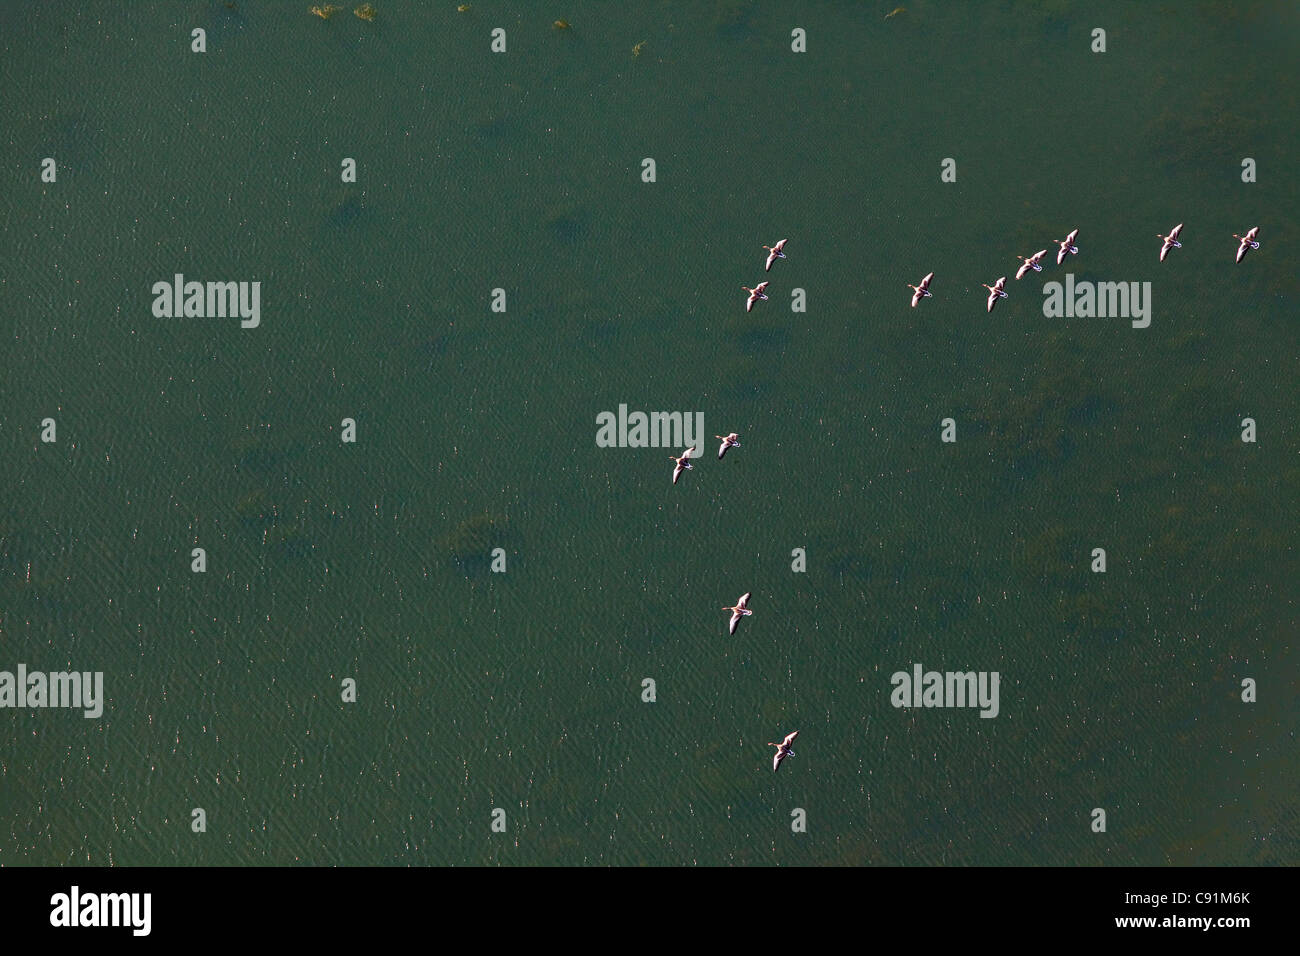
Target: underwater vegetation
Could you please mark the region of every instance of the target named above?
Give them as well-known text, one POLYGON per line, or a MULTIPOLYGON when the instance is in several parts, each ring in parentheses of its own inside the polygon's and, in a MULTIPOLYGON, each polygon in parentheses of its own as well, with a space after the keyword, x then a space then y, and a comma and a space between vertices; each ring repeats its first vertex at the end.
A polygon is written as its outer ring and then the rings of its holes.
POLYGON ((104 152, 104 124, 85 113, 69 112, 57 114, 50 126, 48 145, 44 154, 58 157, 60 170, 76 170, 83 173, 93 168, 104 152))
POLYGON ((199 21, 206 31, 208 50, 221 49, 227 41, 248 28, 248 20, 235 2, 211 3, 206 11, 206 17, 199 21))
POLYGON ((561 243, 574 244, 587 234, 589 216, 580 206, 570 204, 554 207, 546 213, 546 224, 554 239, 561 243))
POLYGON ((486 511, 462 520, 452 531, 438 540, 437 551, 468 573, 488 573, 491 563, 491 551, 496 548, 503 548, 511 560, 516 559, 518 533, 512 528, 508 516, 486 511))
POLYGON ((776 321, 766 322, 757 320, 747 323, 739 336, 737 351, 748 356, 757 357, 768 355, 775 359, 785 352, 792 339, 792 332, 788 327, 776 321))
MULTIPOLYGON (((1195 163, 1216 162, 1227 168, 1236 168, 1242 155, 1242 144, 1259 141, 1265 124, 1257 116, 1242 108, 1239 102, 1207 89, 1201 92, 1199 102, 1189 108, 1185 102, 1164 106, 1148 125, 1144 135, 1152 143, 1155 158, 1167 170, 1183 169, 1195 163), (1197 143, 1195 157, 1189 157, 1186 143, 1197 143)), ((1249 103, 1249 88, 1244 85, 1241 91, 1249 103)))
POLYGON ((353 195, 349 195, 335 206, 329 215, 328 220, 331 226, 344 228, 353 224, 361 217, 365 209, 360 199, 353 195))
POLYGON ((816 552, 820 560, 824 562, 829 573, 837 578, 848 577, 863 581, 870 580, 872 573, 872 563, 864 545, 864 541, 859 537, 839 536, 828 536, 812 540, 811 549, 816 552))
POLYGON ((271 508, 268 504, 268 499, 265 490, 257 489, 242 496, 235 504, 235 512, 245 524, 254 525, 265 523, 273 523, 276 519, 271 508))
POLYGON ((308 556, 316 547, 308 537, 304 528, 300 522, 274 524, 263 533, 263 544, 283 557, 298 558, 308 556))
POLYGON ((723 0, 716 8, 713 25, 717 35, 730 40, 742 40, 753 36, 755 32, 750 23, 755 11, 755 5, 739 0, 723 0))
POLYGON ((291 461, 301 459, 305 451, 305 446, 297 442, 278 442, 267 435, 263 429, 256 432, 249 430, 235 435, 230 441, 229 446, 232 453, 237 456, 238 469, 266 475, 279 475, 288 467, 291 461))
POLYGON ((493 546, 498 532, 506 529, 509 524, 508 516, 485 512, 461 521, 452 532, 440 539, 439 548, 448 552, 454 557, 464 559, 479 553, 487 553, 493 546))
MULTIPOLYGON (((328 20, 344 8, 327 3, 326 5, 314 5, 309 8, 310 13, 323 19, 328 20)), ((367 22, 374 22, 377 17, 377 10, 372 4, 366 3, 355 8, 353 12, 356 17, 367 22)))
POLYGON ((264 546, 284 557, 294 558, 305 557, 315 550, 316 546, 307 533, 302 515, 291 517, 287 511, 272 501, 264 489, 256 489, 240 497, 233 508, 244 527, 258 534, 264 546))
POLYGON ((382 213, 382 207, 377 205, 373 192, 354 184, 332 182, 328 179, 313 184, 313 211, 316 218, 318 232, 327 239, 357 241, 357 233, 368 230, 375 224, 377 214, 382 213))

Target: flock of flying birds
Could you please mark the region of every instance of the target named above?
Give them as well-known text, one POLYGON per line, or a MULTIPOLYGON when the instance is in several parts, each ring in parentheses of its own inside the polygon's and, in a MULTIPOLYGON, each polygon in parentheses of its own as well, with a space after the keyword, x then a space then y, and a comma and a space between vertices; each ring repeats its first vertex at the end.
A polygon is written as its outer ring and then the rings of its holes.
MULTIPOLYGON (((734 635, 741 619, 754 613, 747 605, 752 593, 748 592, 740 597, 736 605, 722 608, 730 612, 729 633, 734 635)), ((1259 227, 1253 227, 1245 234, 1232 236, 1239 241, 1235 262, 1240 263, 1249 249, 1258 249, 1260 244, 1257 238, 1259 227)), ((1049 250, 1043 249, 1030 256, 1018 256, 1021 262, 1014 279, 1019 280, 1031 270, 1042 272, 1041 262, 1049 250)), ((793 755, 792 745, 799 732, 795 731, 786 736, 781 743, 767 742, 776 748, 773 761, 773 771, 777 770, 785 757, 793 755)), ((1184 224, 1180 222, 1168 235, 1156 234, 1162 241, 1158 259, 1163 262, 1171 249, 1182 247, 1179 237, 1184 224)), ((1077 254, 1079 250, 1075 242, 1079 233, 1077 227, 1063 239, 1054 241, 1058 246, 1056 261, 1060 266, 1067 255, 1077 254)), ((985 308, 991 313, 998 299, 1008 297, 1005 287, 1007 279, 1004 275, 992 285, 981 283, 989 292, 985 308)), ((669 456, 675 464, 671 481, 676 484, 684 470, 692 469, 690 460, 696 448, 692 445, 679 456, 669 456)), ((923 298, 932 297, 929 286, 935 275, 931 272, 922 278, 918 285, 907 284, 913 291, 911 306, 915 308, 923 298)), ((748 294, 745 312, 750 312, 757 301, 767 301, 766 287, 770 284, 765 280, 753 288, 741 286, 748 294)), ((775 260, 787 258, 783 250, 788 240, 781 239, 772 246, 762 245, 768 252, 764 271, 770 271, 775 260)), ((739 435, 733 432, 725 436, 717 435, 721 442, 717 458, 722 459, 729 448, 739 446, 739 435)))
MULTIPOLYGON (((1255 226, 1244 235, 1232 234, 1239 241, 1235 262, 1240 263, 1249 249, 1258 249, 1260 244, 1257 238, 1259 227, 1255 226)), ((1049 250, 1043 249, 1029 257, 1017 256, 1022 263, 1015 274, 1015 279, 1019 280, 1029 271, 1042 272, 1041 262, 1049 250)), ((1005 289, 1007 279, 1004 275, 992 285, 981 283, 989 292, 985 309, 991 313, 997 301, 1009 296, 1005 289)), ((1074 228, 1064 239, 1054 241, 1059 247, 1056 258, 1059 267, 1067 255, 1077 254, 1079 250, 1075 243, 1079 230, 1074 228)), ((1178 237, 1184 224, 1180 223, 1174 227, 1168 235, 1156 234, 1163 241, 1158 259, 1163 262, 1172 248, 1182 248, 1178 237)), ((918 285, 907 284, 913 291, 911 306, 915 308, 923 298, 932 297, 929 286, 935 275, 931 272, 922 278, 918 285)), ((741 286, 748 294, 745 312, 750 312, 756 302, 768 300, 765 290, 769 283, 764 281, 753 288, 741 286)), ((777 258, 786 258, 783 248, 788 240, 782 239, 773 246, 762 246, 769 251, 764 271, 769 271, 777 258)), ((679 461, 678 468, 674 473, 674 483, 682 468, 681 460, 673 459, 679 461)), ((682 460, 689 457, 689 450, 682 460)))
MULTIPOLYGON (((765 292, 769 281, 763 281, 754 288, 742 287, 749 294, 746 303, 746 312, 750 312, 757 301, 769 299, 765 292)), ((783 251, 787 239, 781 239, 773 246, 762 245, 768 252, 764 271, 770 272, 773 263, 779 258, 787 258, 783 251)))
MULTIPOLYGON (((753 615, 747 605, 752 593, 747 592, 739 598, 736 605, 722 609, 730 612, 729 633, 734 635, 741 619, 753 615)), ((799 732, 795 731, 785 736, 781 743, 768 742, 769 746, 777 747, 773 760, 773 771, 777 770, 786 756, 793 756, 792 744, 799 732)), ((679 456, 669 456, 675 464, 671 481, 676 484, 684 470, 693 468, 689 461, 696 448, 692 445, 679 456)), ((746 304, 746 311, 750 312, 757 301, 769 299, 765 292, 769 281, 763 281, 753 288, 742 286, 749 295, 746 304)), ((768 252, 764 271, 770 271, 774 261, 787 257, 782 251, 788 239, 781 239, 772 246, 763 245, 768 252)), ((715 435, 721 442, 717 458, 722 459, 729 448, 740 446, 738 433, 732 432, 727 435, 715 435)))
MULTIPOLYGON (((1257 236, 1260 227, 1253 227, 1244 235, 1232 234, 1239 242, 1235 262, 1240 263, 1248 250, 1260 248, 1257 236)), ((1047 255, 1048 250, 1044 248, 1031 256, 1016 256, 1023 262, 1014 276, 1018 281, 1031 269, 1036 272, 1042 272, 1041 260, 1047 255)), ((1005 287, 1007 279, 1004 275, 992 285, 981 283, 989 292, 986 305, 987 311, 991 313, 997 301, 1008 296, 1005 287)), ((1178 237, 1183 227, 1182 222, 1172 229, 1170 235, 1156 234, 1162 241, 1159 259, 1162 263, 1172 248, 1182 248, 1178 237)), ((1058 265, 1062 264, 1067 254, 1077 254, 1079 250, 1074 243, 1080 230, 1074 229, 1063 240, 1054 240, 1059 246, 1056 259, 1058 265)), ((932 271, 922 279, 919 285, 907 285, 914 291, 910 305, 915 308, 922 299, 934 295, 928 290, 934 275, 932 271)), ((751 301, 747 305, 747 311, 753 300, 751 294, 751 301)))

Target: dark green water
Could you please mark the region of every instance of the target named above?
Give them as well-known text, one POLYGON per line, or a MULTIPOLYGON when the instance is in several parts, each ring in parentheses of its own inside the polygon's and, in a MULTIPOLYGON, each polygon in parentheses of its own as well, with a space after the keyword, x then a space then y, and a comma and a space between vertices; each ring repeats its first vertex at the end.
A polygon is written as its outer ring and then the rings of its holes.
POLYGON ((1296 729, 1300 476, 1297 7, 1289 3, 905 3, 751 3, 380 4, 376 22, 310 16, 309 2, 0 5, 0 308, 6 370, 0 378, 0 668, 103 670, 108 703, 99 721, 65 710, 0 710, 0 864, 1247 864, 1300 862, 1296 729), (706 433, 740 431, 743 446, 671 483, 667 449, 596 448, 596 414, 618 408, 703 411, 706 433), (1000 714, 892 708, 889 676, 912 666, 1001 673, 1000 714), (263 321, 153 318, 151 286, 180 272, 190 279, 261 281, 263 321), (1042 284, 1070 271, 1078 280, 1152 282, 1152 320, 1043 317, 1042 284), (1081 254, 1020 281, 989 316, 979 287, 1076 226, 1081 254), (797 755, 773 775, 765 742, 797 728, 797 755), (747 590, 756 613, 728 638, 723 607, 747 590), (1256 224, 1263 243, 1236 267, 1232 235, 1256 224), (911 311, 906 284, 934 270, 934 297, 911 311), (1180 221, 1184 246, 1159 264, 1157 235, 1180 221), (762 278, 773 297, 746 316, 741 288, 762 278), (762 276, 763 245, 783 236, 790 257, 762 276), (343 157, 359 161, 357 184, 339 182, 343 157), (942 418, 957 419, 957 444, 939 443, 942 418), (208 573, 190 573, 193 547, 208 549, 208 573), (207 54, 188 51, 192 28, 207 30, 207 54), (507 30, 507 54, 488 51, 493 27, 507 30), (508 572, 489 572, 491 548, 507 550, 508 572), (789 52, 792 28, 807 30, 808 53, 789 52), (1258 704, 1240 702, 1244 677, 1258 680, 1258 704), (1108 572, 1089 572, 1092 548, 1106 548, 1108 572), (358 680, 358 702, 340 702, 342 678, 358 680), (1093 27, 1107 29, 1107 53, 1089 51, 1093 27), (794 807, 808 811, 808 833, 790 833, 794 807), (1090 832, 1092 808, 1107 809, 1107 833, 1090 832), (944 157, 957 159, 957 183, 939 182, 944 157), (1240 441, 1242 418, 1257 420, 1258 443, 1240 441), (1258 183, 1240 182, 1245 156, 1258 161, 1258 183), (807 548, 808 572, 791 573, 793 548, 807 548), (45 156, 59 162, 56 184, 39 180, 45 156), (345 417, 357 420, 357 444, 338 440, 345 417), (640 182, 642 158, 656 159, 658 182, 640 182), (508 312, 488 310, 495 287, 507 289, 508 312), (806 289, 808 311, 790 311, 790 289, 806 289), (507 833, 490 832, 492 808, 506 809, 507 833), (57 419, 57 443, 39 440, 43 418, 57 419), (207 811, 207 833, 190 832, 192 808, 207 811), (658 702, 640 701, 642 678, 656 679, 658 702))

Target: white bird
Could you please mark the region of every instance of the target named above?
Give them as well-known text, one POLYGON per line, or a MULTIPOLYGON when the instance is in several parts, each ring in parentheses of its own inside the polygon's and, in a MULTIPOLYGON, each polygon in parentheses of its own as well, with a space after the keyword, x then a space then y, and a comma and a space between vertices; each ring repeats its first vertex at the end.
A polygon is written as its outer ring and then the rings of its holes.
POLYGON ((732 612, 729 625, 729 633, 734 634, 737 628, 739 622, 743 616, 750 616, 753 612, 747 608, 747 602, 751 595, 749 591, 741 596, 736 606, 730 607, 724 607, 723 610, 728 610, 732 612))
POLYGON ((919 285, 914 285, 908 284, 908 287, 913 289, 914 293, 911 300, 911 306, 916 307, 920 300, 925 297, 932 297, 932 293, 928 291, 929 285, 935 273, 931 272, 922 279, 919 285))
POLYGON ((991 313, 997 300, 1009 296, 1004 290, 1006 280, 1005 276, 998 279, 995 285, 991 286, 981 283, 985 288, 991 290, 987 300, 987 311, 991 313))
POLYGON ((1182 222, 1172 229, 1168 236, 1157 234, 1163 241, 1159 256, 1159 261, 1163 262, 1171 248, 1181 248, 1181 243, 1176 240, 1183 226, 1182 222))
POLYGON ((768 284, 765 280, 753 289, 742 286, 749 294, 746 304, 746 312, 751 311, 755 302, 760 300, 767 300, 768 298, 764 291, 768 284))
POLYGON ((764 246, 762 247, 770 251, 766 261, 765 270, 769 272, 775 260, 779 258, 787 258, 782 250, 788 239, 781 239, 773 246, 764 246))
POLYGON ((722 459, 729 447, 739 446, 738 433, 732 432, 725 436, 718 435, 714 436, 722 441, 718 454, 718 459, 722 459))
POLYGON ((780 764, 785 757, 795 755, 791 748, 793 743, 799 732, 795 731, 787 735, 780 744, 772 742, 768 742, 768 746, 773 746, 777 748, 776 752, 773 759, 773 768, 774 772, 778 769, 780 764))
POLYGON ((1239 241, 1239 247, 1236 256, 1236 262, 1239 263, 1244 257, 1248 249, 1258 249, 1260 244, 1256 239, 1260 227, 1253 227, 1243 236, 1234 235, 1239 241))
POLYGON ((672 481, 675 485, 683 470, 688 469, 692 469, 689 459, 694 450, 694 446, 685 450, 680 458, 673 456, 669 457, 676 462, 676 466, 673 472, 672 481))
POLYGON ((1040 263, 1042 259, 1046 254, 1047 250, 1043 249, 1029 257, 1017 256, 1017 258, 1022 259, 1022 263, 1015 275, 1016 280, 1020 279, 1031 269, 1037 272, 1043 271, 1040 263))
POLYGON ((1060 248, 1057 255, 1057 264, 1060 265, 1067 254, 1077 254, 1079 250, 1073 243, 1077 237, 1079 230, 1075 229, 1069 233, 1064 240, 1056 240, 1060 248))

